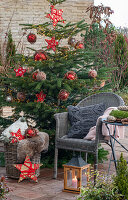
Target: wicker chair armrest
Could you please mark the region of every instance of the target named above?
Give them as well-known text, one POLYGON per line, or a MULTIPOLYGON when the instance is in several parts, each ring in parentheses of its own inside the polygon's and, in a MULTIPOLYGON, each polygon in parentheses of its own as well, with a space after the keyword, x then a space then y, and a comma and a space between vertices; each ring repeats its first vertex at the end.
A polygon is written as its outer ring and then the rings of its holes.
POLYGON ((64 112, 62 113, 58 113, 54 114, 54 117, 56 121, 56 138, 62 137, 63 136, 67 134, 68 126, 69 122, 68 121, 68 112, 64 112))
POLYGON ((102 134, 102 117, 99 117, 96 124, 96 141, 97 143, 105 141, 104 140, 104 136, 102 134))

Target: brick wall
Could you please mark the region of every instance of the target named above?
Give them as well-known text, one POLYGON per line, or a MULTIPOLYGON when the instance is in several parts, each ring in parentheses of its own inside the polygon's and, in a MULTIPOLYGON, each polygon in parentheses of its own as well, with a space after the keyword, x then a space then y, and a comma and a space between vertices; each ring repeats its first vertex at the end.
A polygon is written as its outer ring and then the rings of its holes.
MULTIPOLYGON (((5 39, 6 33, 9 27, 11 29, 14 41, 15 41, 16 45, 18 45, 18 49, 22 52, 30 53, 30 50, 26 49, 26 46, 29 47, 36 49, 40 49, 45 43, 46 46, 45 40, 45 36, 43 39, 43 36, 38 36, 37 41, 36 43, 32 45, 27 42, 26 36, 22 37, 23 36, 23 32, 22 27, 18 25, 21 24, 25 24, 29 23, 36 24, 43 23, 49 20, 50 19, 45 18, 46 13, 50 12, 49 11, 49 5, 48 1, 44 0, 0 0, 0 31, 1 35, 0 40, 2 54, 4 54, 3 47, 5 39)), ((67 1, 62 3, 62 4, 56 6, 57 9, 63 9, 63 17, 67 22, 70 21, 74 22, 78 21, 82 19, 85 19, 87 23, 90 23, 89 16, 88 18, 88 13, 86 13, 86 8, 90 5, 94 3, 94 0, 67 0, 67 1)), ((27 31, 27 35, 29 32, 31 31, 27 31)))

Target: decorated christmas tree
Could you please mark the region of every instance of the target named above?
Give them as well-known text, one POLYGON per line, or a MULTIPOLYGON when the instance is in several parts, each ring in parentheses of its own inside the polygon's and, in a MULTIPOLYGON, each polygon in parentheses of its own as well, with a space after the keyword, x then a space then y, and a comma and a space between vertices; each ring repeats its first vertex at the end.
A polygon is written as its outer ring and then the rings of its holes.
POLYGON ((19 113, 23 111, 26 118, 32 121, 36 122, 36 127, 50 134, 50 147, 52 150, 50 152, 52 157, 54 145, 55 126, 54 113, 66 111, 68 105, 76 105, 79 101, 87 96, 101 90, 101 84, 103 80, 110 79, 110 73, 111 71, 109 67, 105 69, 105 64, 101 65, 101 59, 97 59, 98 49, 89 49, 87 45, 85 45, 85 36, 90 29, 90 26, 83 20, 75 23, 67 22, 63 19, 63 9, 56 9, 56 4, 61 4, 64 0, 47 0, 50 4, 50 12, 46 14, 47 22, 38 25, 30 24, 22 24, 23 29, 32 31, 27 36, 28 43, 35 43, 37 39, 35 32, 33 34, 32 30, 36 30, 37 34, 41 35, 45 40, 46 46, 43 46, 42 49, 33 49, 33 55, 31 56, 16 54, 15 57, 15 64, 8 69, 8 73, 2 76, 0 96, 1 106, 11 106, 14 110, 13 118, 16 119, 19 117, 19 113), (65 39, 65 43, 63 46, 60 42, 65 39))

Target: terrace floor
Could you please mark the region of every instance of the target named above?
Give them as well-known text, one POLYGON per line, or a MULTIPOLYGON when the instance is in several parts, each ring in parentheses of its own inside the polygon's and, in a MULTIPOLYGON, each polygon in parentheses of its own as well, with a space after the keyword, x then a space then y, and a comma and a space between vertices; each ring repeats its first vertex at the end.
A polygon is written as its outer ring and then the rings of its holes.
MULTIPOLYGON (((22 182, 18 183, 18 181, 14 179, 8 178, 7 179, 7 184, 10 188, 12 190, 8 195, 9 200, 76 200, 77 194, 69 193, 61 191, 63 190, 64 183, 63 182, 63 169, 59 169, 59 174, 57 179, 56 180, 52 178, 53 176, 52 177, 53 170, 44 168, 45 169, 41 169, 40 174, 40 175, 38 178, 38 183, 33 182, 35 181, 29 180, 23 180, 22 182)), ((107 165, 101 164, 99 166, 99 170, 102 171, 106 171, 106 169, 107 165)), ((0 167, 0 175, 6 175, 5 167, 0 167)), ((114 172, 116 170, 112 169, 114 170, 110 172, 114 172)))
MULTIPOLYGON (((52 178, 53 176, 53 169, 43 168, 40 171, 40 175, 38 178, 38 183, 33 182, 33 180, 23 180, 22 182, 18 183, 18 181, 14 179, 8 178, 7 180, 7 184, 11 189, 12 190, 8 195, 9 200, 76 200, 78 195, 71 193, 63 192, 64 181, 63 180, 63 169, 59 169, 58 177, 56 180, 52 178)), ((108 160, 98 166, 99 171, 102 172, 107 173, 109 164, 109 159, 108 160)), ((113 162, 111 162, 111 165, 109 174, 114 174, 115 172, 115 170, 113 162)), ((0 167, 0 175, 5 175, 6 177, 6 172, 5 167, 0 167)), ((117 152, 116 151, 117 157, 118 159, 121 151, 117 152)), ((127 154, 123 152, 125 159, 127 158, 127 154)), ((109 158, 111 153, 110 153, 108 157, 109 158)))

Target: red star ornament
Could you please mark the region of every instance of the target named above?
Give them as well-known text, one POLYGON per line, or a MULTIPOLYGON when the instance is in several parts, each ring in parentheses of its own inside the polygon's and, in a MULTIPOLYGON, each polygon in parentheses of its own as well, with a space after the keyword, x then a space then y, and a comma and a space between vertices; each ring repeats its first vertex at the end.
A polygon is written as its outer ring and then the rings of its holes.
POLYGON ((47 14, 46 17, 51 19, 53 22, 53 26, 55 27, 59 21, 63 21, 64 24, 64 21, 62 17, 63 11, 62 9, 59 10, 55 9, 53 5, 51 5, 51 14, 47 14))
POLYGON ((26 72, 26 69, 24 69, 21 67, 17 68, 19 69, 14 69, 14 70, 16 73, 16 77, 18 76, 22 77, 21 76, 23 77, 25 72, 26 72))
POLYGON ((11 143, 15 143, 19 141, 20 140, 24 139, 24 135, 21 134, 21 129, 17 129, 19 130, 15 133, 13 132, 9 133, 16 138, 12 138, 11 143))
POLYGON ((58 44, 59 43, 55 40, 55 36, 54 38, 53 36, 51 40, 45 39, 45 40, 48 44, 47 48, 50 49, 48 48, 52 48, 54 52, 55 50, 56 52, 56 47, 58 44))
POLYGON ((38 182, 37 178, 35 174, 35 171, 43 164, 32 164, 28 155, 27 155, 25 159, 24 164, 14 164, 14 168, 15 166, 18 170, 22 171, 21 172, 18 182, 20 182, 24 179, 26 178, 30 178, 36 182, 38 182))
POLYGON ((47 95, 42 92, 44 91, 42 91, 38 94, 36 94, 37 99, 38 98, 37 102, 43 102, 46 96, 47 95))

